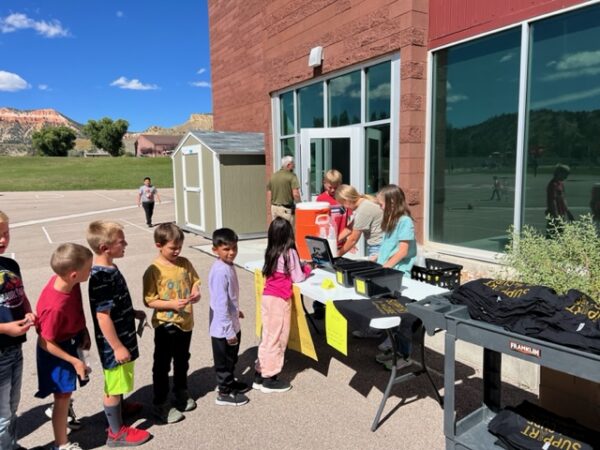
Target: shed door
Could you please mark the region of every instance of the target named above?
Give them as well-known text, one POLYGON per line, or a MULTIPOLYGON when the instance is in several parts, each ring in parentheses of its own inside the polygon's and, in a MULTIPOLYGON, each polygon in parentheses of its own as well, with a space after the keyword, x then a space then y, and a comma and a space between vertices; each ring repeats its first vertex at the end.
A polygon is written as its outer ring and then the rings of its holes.
POLYGON ((200 231, 205 231, 204 216, 204 209, 203 192, 201 184, 202 176, 202 167, 201 154, 197 148, 192 148, 184 150, 182 158, 183 170, 184 215, 184 218, 186 227, 200 231))

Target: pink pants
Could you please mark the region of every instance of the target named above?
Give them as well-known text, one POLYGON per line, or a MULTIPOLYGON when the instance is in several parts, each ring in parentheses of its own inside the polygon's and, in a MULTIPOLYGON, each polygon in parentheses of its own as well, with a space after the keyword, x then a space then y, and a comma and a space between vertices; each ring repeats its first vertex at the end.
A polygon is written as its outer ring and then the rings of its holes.
POLYGON ((279 297, 263 295, 261 304, 262 324, 262 335, 258 350, 258 359, 256 363, 256 371, 266 378, 271 377, 280 373, 282 369, 284 361, 284 356, 289 337, 291 317, 291 300, 285 300, 279 297))

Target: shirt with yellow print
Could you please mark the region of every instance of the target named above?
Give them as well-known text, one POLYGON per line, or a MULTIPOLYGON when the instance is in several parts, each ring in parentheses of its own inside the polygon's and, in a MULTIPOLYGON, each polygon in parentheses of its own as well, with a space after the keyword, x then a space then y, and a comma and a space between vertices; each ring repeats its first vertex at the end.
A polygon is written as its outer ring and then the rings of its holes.
MULTIPOLYGON (((200 281, 198 274, 190 262, 185 257, 177 257, 175 263, 167 265, 157 259, 148 267, 143 277, 144 303, 148 306, 155 301, 161 301, 188 298, 195 286, 199 289, 200 281)), ((152 318, 152 327, 156 327, 167 324, 173 324, 184 331, 191 331, 193 327, 193 309, 192 304, 187 304, 184 308, 178 311, 168 310, 154 310, 152 318)))

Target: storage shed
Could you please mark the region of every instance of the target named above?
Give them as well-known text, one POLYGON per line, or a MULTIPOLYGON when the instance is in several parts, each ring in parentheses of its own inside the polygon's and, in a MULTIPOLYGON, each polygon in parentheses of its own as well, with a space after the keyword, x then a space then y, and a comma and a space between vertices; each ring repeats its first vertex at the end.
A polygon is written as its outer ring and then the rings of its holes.
POLYGON ((223 227, 231 228, 242 238, 262 237, 266 235, 266 199, 264 137, 263 133, 219 132, 191 131, 182 139, 172 155, 176 219, 177 225, 184 229, 207 237, 211 236, 214 230, 223 227))

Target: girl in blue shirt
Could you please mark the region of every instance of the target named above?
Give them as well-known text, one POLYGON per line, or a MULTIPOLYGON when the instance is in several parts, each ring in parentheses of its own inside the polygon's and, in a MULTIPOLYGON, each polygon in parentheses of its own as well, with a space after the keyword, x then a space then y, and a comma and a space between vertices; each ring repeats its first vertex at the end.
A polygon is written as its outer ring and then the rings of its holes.
MULTIPOLYGON (((396 185, 387 185, 378 192, 377 199, 383 210, 383 217, 381 225, 383 237, 377 260, 384 267, 390 268, 404 272, 406 276, 410 276, 411 269, 416 259, 417 249, 413 221, 405 199, 405 195, 402 189, 396 185)), ((397 370, 410 365, 408 359, 412 349, 412 336, 401 335, 399 327, 394 333, 399 355, 397 370)), ((394 359, 390 348, 375 357, 377 361, 384 364, 390 370, 394 359)))
POLYGON ((377 200, 384 211, 381 226, 384 235, 377 259, 377 262, 388 268, 392 268, 403 272, 409 276, 416 257, 417 251, 413 221, 409 210, 407 206, 404 193, 401 188, 396 185, 387 185, 381 189, 377 195, 377 200))

